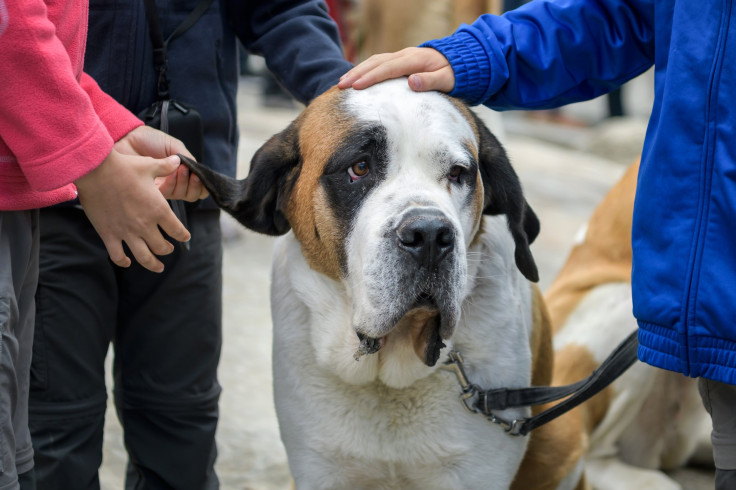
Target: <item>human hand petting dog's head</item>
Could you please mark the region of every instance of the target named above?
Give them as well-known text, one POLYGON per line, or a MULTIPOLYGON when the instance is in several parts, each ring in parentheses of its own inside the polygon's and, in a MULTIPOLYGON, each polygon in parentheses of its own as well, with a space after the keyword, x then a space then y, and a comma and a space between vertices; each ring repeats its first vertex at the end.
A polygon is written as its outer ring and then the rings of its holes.
POLYGON ((361 90, 385 80, 407 76, 409 86, 413 91, 421 92, 434 90, 447 93, 453 90, 455 83, 454 73, 447 59, 438 51, 432 48, 409 47, 393 53, 385 53, 372 56, 343 75, 337 86, 342 89, 352 88, 361 90))

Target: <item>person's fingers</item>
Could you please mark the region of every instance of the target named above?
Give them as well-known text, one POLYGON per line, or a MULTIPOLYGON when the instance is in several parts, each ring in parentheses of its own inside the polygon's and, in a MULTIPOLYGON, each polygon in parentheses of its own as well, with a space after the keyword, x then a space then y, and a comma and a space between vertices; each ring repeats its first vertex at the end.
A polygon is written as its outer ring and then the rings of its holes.
POLYGON ((342 89, 351 87, 353 83, 382 63, 399 56, 398 52, 396 53, 386 53, 373 55, 351 69, 341 77, 338 83, 338 87, 342 89))
POLYGON ((397 52, 374 55, 345 74, 338 84, 339 88, 346 88, 363 89, 387 79, 396 78, 427 69, 422 51, 415 51, 420 48, 407 48, 397 52))
POLYGON ((121 241, 108 238, 109 237, 101 236, 110 258, 113 263, 120 267, 126 268, 131 265, 131 260, 125 253, 121 241))
POLYGON ((207 197, 208 193, 201 181, 196 175, 192 174, 189 179, 189 183, 186 195, 183 199, 189 202, 193 202, 207 197))
POLYGON ((168 134, 149 126, 139 126, 128 133, 115 143, 116 150, 124 154, 132 154, 157 158, 163 158, 180 153, 192 158, 193 157, 182 141, 168 134))
POLYGON ((194 160, 194 156, 191 154, 182 141, 169 135, 166 135, 167 139, 168 146, 167 151, 167 156, 170 155, 182 154, 194 160))
POLYGON ((169 199, 174 199, 179 200, 184 199, 187 195, 189 185, 190 173, 188 168, 184 165, 180 165, 174 175, 175 179, 175 184, 169 197, 169 199))
POLYGON ((182 200, 192 202, 206 198, 209 194, 199 178, 194 174, 185 165, 180 165, 176 172, 166 177, 158 177, 154 180, 162 195, 167 199, 182 200))
POLYGON ((157 228, 150 231, 146 236, 142 237, 148 249, 155 255, 167 255, 174 251, 174 245, 163 236, 157 228))
POLYGON ((424 71, 425 67, 419 61, 415 61, 409 58, 402 57, 389 60, 376 66, 372 69, 366 72, 359 78, 353 82, 352 87, 357 90, 362 90, 383 81, 413 74, 419 71, 424 71))
POLYGON ((172 167, 172 162, 174 158, 178 160, 178 157, 168 157, 157 162, 155 166, 151 167, 151 172, 153 175, 155 184, 165 199, 180 199, 180 197, 176 197, 177 192, 183 196, 186 192, 186 183, 182 184, 179 177, 179 173, 186 167, 175 163, 172 167))
POLYGON ((158 224, 164 232, 172 238, 180 242, 186 242, 190 240, 191 236, 189 232, 186 228, 176 217, 172 210, 167 207, 167 208, 160 220, 158 224))
POLYGON ((164 269, 164 265, 154 254, 149 247, 149 246, 143 238, 138 237, 126 240, 128 247, 138 263, 145 268, 153 272, 161 273, 164 269))
MULTIPOLYGON (((83 209, 105 244, 112 261, 123 268, 131 264, 122 247, 122 243, 127 244, 134 257, 143 267, 156 272, 163 271, 163 266, 154 254, 164 255, 172 251, 174 246, 162 236, 161 229, 173 239, 188 241, 191 235, 176 217, 154 182, 170 175, 176 188, 176 171, 180 164, 178 155, 160 159, 122 154, 113 149, 105 160, 94 170, 75 181, 83 209)), ((183 187, 182 195, 188 191, 183 187)))
MULTIPOLYGON (((406 48, 401 51, 373 56, 346 73, 337 85, 341 88, 347 88, 351 87, 358 90, 364 89, 370 86, 386 80, 414 74, 432 73, 442 70, 442 78, 446 77, 447 73, 444 68, 449 69, 454 86, 454 77, 448 61, 439 51, 431 48, 406 48)), ((441 87, 445 88, 448 84, 447 80, 442 80, 441 87)))
POLYGON ((158 188, 161 193, 166 199, 170 199, 174 192, 174 190, 177 184, 177 172, 166 177, 156 177, 154 180, 155 184, 158 188))
POLYGON ((419 73, 410 75, 408 79, 408 83, 411 89, 417 92, 438 91, 448 93, 454 89, 455 82, 454 77, 454 73, 450 67, 446 66, 434 72, 419 73))

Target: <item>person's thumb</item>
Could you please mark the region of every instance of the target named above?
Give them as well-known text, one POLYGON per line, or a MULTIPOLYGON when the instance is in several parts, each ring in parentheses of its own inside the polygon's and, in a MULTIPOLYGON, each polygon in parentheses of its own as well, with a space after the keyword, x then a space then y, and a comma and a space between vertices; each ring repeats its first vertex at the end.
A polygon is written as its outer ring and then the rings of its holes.
POLYGON ((427 72, 409 75, 408 81, 410 88, 417 92, 433 91, 434 90, 447 93, 452 91, 454 87, 454 74, 449 66, 433 72, 427 72))
POLYGON ((165 177, 170 175, 176 171, 180 164, 180 159, 178 155, 172 155, 165 158, 155 160, 157 161, 153 168, 153 177, 165 177))

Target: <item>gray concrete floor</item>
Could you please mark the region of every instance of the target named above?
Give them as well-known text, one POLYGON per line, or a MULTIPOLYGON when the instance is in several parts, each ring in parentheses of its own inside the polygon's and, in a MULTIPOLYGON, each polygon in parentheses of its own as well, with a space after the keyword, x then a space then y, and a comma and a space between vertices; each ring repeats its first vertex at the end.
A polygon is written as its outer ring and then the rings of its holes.
MULTIPOLYGON (((271 328, 268 291, 270 279, 271 238, 254 234, 240 227, 228 218, 224 218, 224 343, 219 373, 223 388, 218 439, 218 473, 224 490, 278 490, 291 488, 284 450, 281 444, 272 399, 271 376, 271 328)), ((532 248, 540 270, 542 289, 549 285, 564 261, 576 233, 602 197, 640 150, 650 103, 646 82, 626 93, 633 116, 600 123, 603 113, 601 100, 566 108, 566 113, 595 125, 573 128, 533 122, 519 113, 503 114, 502 138, 523 184, 528 200, 541 219, 542 231, 532 248)), ((267 138, 284 128, 301 109, 266 109, 260 105, 258 88, 253 80, 243 79, 239 96, 241 138, 239 176, 246 176, 249 158, 267 138)), ((103 463, 100 474, 103 490, 121 490, 126 459, 122 444, 122 435, 113 408, 108 408, 103 463)), ((713 489, 712 470, 686 468, 672 473, 686 490, 713 489)), ((482 115, 495 126, 499 117, 483 110, 482 115)))

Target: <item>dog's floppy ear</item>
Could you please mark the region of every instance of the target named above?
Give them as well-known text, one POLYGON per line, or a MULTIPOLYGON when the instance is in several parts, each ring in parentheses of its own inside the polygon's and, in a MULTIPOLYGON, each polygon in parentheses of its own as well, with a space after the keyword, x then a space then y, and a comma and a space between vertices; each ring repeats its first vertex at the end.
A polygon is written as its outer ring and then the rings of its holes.
POLYGON ((503 214, 507 216, 508 226, 515 243, 515 257, 516 265, 525 277, 531 281, 535 282, 539 281, 538 271, 529 246, 538 235, 540 228, 539 220, 525 199, 522 190, 518 177, 512 167, 504 150, 499 142, 478 117, 474 115, 480 135, 479 166, 484 188, 484 214, 494 215, 503 214))
POLYGON ((256 153, 251 161, 251 169, 246 179, 238 180, 221 174, 183 155, 179 155, 183 163, 189 167, 201 180, 218 206, 233 216, 242 224, 253 231, 269 235, 282 235, 289 231, 290 225, 284 212, 287 197, 298 173, 300 160, 295 122, 287 129, 269 139, 256 153))

